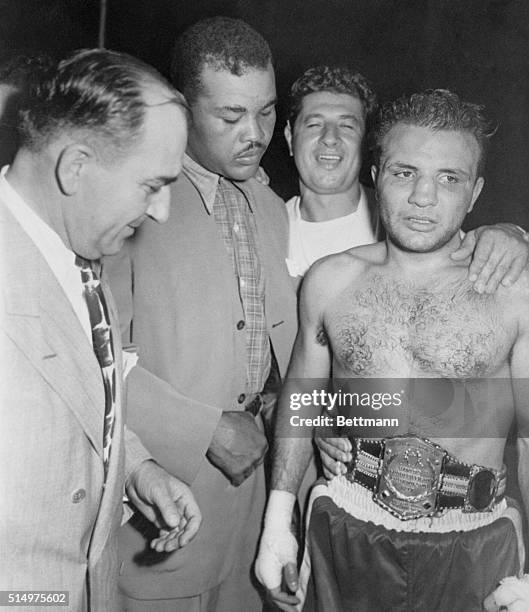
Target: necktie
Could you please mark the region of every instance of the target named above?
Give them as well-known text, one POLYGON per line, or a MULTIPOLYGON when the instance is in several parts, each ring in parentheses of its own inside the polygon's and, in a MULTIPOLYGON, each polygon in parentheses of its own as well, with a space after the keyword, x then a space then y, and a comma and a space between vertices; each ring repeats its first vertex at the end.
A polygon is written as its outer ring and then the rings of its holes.
POLYGON ((105 296, 102 290, 100 278, 90 261, 77 256, 76 265, 80 266, 85 299, 88 309, 92 335, 93 348, 101 369, 105 393, 104 425, 103 434, 103 457, 105 482, 107 475, 115 417, 116 401, 116 371, 112 339, 112 333, 105 296))

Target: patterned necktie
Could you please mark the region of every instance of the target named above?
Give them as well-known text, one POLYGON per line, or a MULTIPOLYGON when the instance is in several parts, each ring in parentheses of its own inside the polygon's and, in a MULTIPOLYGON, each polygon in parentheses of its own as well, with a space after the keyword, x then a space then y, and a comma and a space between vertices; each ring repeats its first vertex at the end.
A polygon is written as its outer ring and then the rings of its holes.
POLYGON ((84 295, 88 309, 92 335, 93 348, 101 369, 105 393, 105 402, 103 440, 103 457, 105 482, 107 475, 115 417, 116 401, 116 371, 112 338, 112 331, 108 314, 107 304, 102 290, 101 283, 98 273, 94 270, 90 261, 77 256, 75 264, 81 268, 81 278, 84 290, 84 295))

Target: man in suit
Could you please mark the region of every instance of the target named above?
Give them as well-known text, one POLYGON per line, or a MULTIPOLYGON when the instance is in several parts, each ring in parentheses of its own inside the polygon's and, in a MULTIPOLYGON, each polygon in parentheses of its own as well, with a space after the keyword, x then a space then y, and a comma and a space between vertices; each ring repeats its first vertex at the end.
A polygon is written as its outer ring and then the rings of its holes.
POLYGON ((173 64, 183 71, 174 77, 190 106, 191 121, 183 174, 171 190, 173 212, 168 223, 161 227, 147 221, 130 243, 128 252, 112 263, 111 280, 122 324, 127 328, 127 339, 140 346, 142 365, 166 382, 165 387, 131 373, 128 392, 128 425, 140 436, 159 464, 190 484, 204 515, 201 531, 189 547, 155 559, 138 554, 144 549, 144 536, 128 524, 121 529, 119 542, 122 567, 120 583, 125 610, 175 610, 260 611, 261 599, 252 583, 251 572, 265 499, 263 456, 267 446, 261 418, 271 403, 271 379, 285 372, 296 328, 295 293, 284 262, 287 254, 287 220, 283 202, 268 188, 253 178, 274 130, 276 94, 270 49, 259 34, 242 21, 217 17, 197 23, 185 32, 177 44, 173 64), (164 398, 169 388, 188 395, 176 408, 164 398))
POLYGON ((102 50, 87 50, 70 56, 41 79, 23 114, 21 146, 11 166, 4 167, 0 179, 0 206, 2 241, 1 285, 2 289, 1 356, 2 375, 0 469, 2 495, 0 505, 0 589, 69 591, 69 610, 117 610, 117 530, 120 525, 124 491, 132 503, 162 529, 150 544, 158 550, 169 551, 187 544, 200 525, 200 514, 189 488, 158 466, 134 434, 124 428, 122 379, 135 362, 132 356, 123 359, 113 301, 98 273, 98 258, 115 253, 147 217, 161 223, 167 219, 169 200, 168 185, 179 175, 186 138, 186 109, 183 100, 154 69, 131 57, 102 50))

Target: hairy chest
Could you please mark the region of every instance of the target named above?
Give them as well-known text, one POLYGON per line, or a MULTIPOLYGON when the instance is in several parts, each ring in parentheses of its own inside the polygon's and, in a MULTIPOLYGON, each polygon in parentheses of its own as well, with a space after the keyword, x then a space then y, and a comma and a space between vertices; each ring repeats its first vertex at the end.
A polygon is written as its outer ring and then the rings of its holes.
POLYGON ((492 373, 507 359, 510 345, 509 332, 504 326, 498 307, 490 296, 480 296, 465 286, 452 286, 437 290, 414 289, 405 285, 378 278, 361 290, 345 292, 333 306, 325 323, 335 359, 343 373, 358 376, 438 376, 459 378, 482 377, 492 373))

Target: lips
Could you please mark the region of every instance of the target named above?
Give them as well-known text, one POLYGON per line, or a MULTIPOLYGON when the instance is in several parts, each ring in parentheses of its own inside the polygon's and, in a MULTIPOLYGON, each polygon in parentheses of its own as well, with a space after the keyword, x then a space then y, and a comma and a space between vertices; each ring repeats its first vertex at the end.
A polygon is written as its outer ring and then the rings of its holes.
POLYGON ((319 165, 325 168, 329 169, 333 169, 339 165, 343 158, 341 155, 332 153, 322 153, 316 155, 316 160, 319 165))
POLYGON ((428 231, 432 229, 437 225, 437 221, 429 217, 417 215, 405 217, 405 220, 409 226, 410 226, 414 229, 421 231, 428 231))
POLYGON ((261 157, 263 152, 261 150, 253 151, 236 156, 236 160, 240 163, 244 165, 252 165, 260 162, 261 157))

